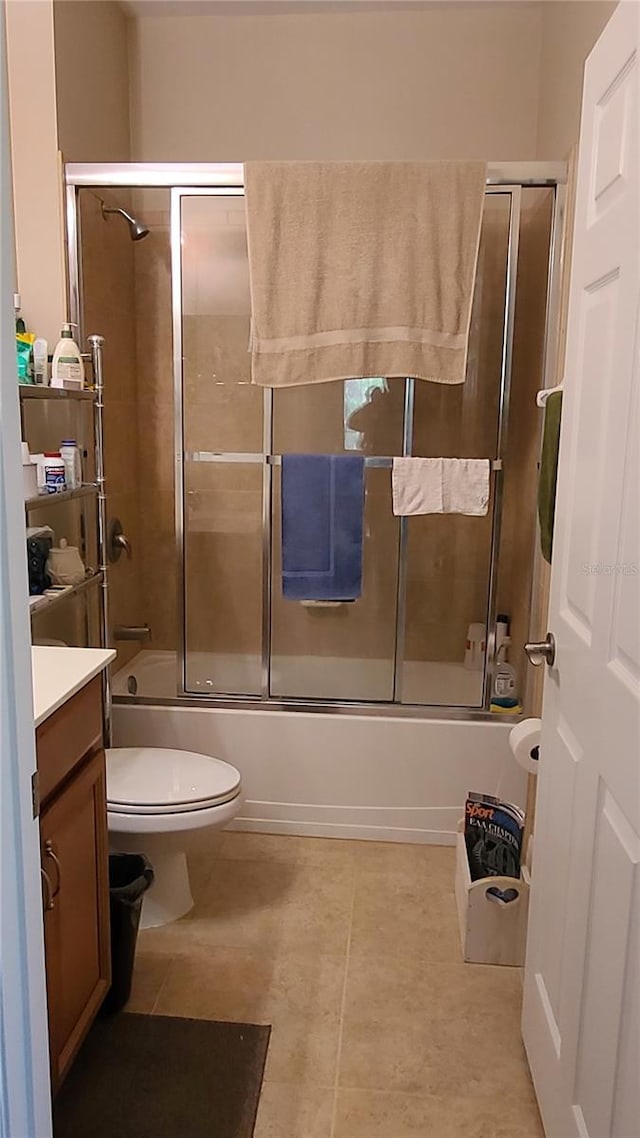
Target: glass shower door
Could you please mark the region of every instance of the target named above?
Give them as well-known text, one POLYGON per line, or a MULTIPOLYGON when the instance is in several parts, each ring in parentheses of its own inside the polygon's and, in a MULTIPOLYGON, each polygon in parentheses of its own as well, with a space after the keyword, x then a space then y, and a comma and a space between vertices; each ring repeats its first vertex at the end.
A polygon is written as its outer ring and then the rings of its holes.
MULTIPOLYGON (((496 474, 490 474, 491 496, 486 516, 430 515, 406 518, 403 563, 404 619, 401 634, 403 652, 397 678, 398 699, 405 704, 481 707, 483 703, 492 585, 493 548, 500 519, 495 500, 496 474), (473 667, 466 652, 467 642, 480 641, 480 651, 473 654, 473 667)), ((415 381, 411 454, 423 457, 496 458, 501 420, 507 401, 503 396, 503 353, 505 349, 505 313, 513 198, 510 192, 486 194, 471 324, 467 370, 465 383, 453 386, 415 381)))
POLYGON ((399 538, 399 523, 391 508, 390 456, 402 454, 405 380, 370 378, 275 390, 273 394, 273 449, 278 456, 288 453, 362 454, 365 461, 365 493, 362 596, 355 601, 330 607, 284 599, 281 582, 280 471, 275 467, 273 483, 273 546, 271 592, 271 661, 270 692, 272 696, 329 701, 392 701, 394 685, 399 538))
POLYGON ((396 518, 391 509, 391 468, 394 455, 493 459, 501 452, 508 401, 507 301, 512 235, 519 225, 511 188, 486 194, 466 382, 452 386, 399 378, 369 377, 269 391, 251 385, 249 352, 250 304, 244 199, 240 191, 173 190, 172 234, 178 425, 176 443, 181 489, 178 520, 182 543, 184 646, 180 669, 185 693, 333 702, 367 702, 482 707, 486 689, 486 640, 495 605, 495 572, 500 520, 500 476, 492 473, 490 506, 486 517, 451 515, 396 518), (286 454, 362 454, 366 464, 362 595, 358 600, 329 607, 284 599, 281 580, 281 459, 286 454), (478 667, 466 667, 465 650, 469 636, 485 641, 478 667))
POLYGON ((180 324, 173 332, 180 347, 182 384, 183 536, 184 656, 184 686, 187 693, 261 695, 263 688, 262 645, 263 603, 263 392, 251 385, 248 352, 250 300, 243 196, 228 193, 174 193, 174 223, 179 225, 178 264, 173 271, 180 283, 180 324))

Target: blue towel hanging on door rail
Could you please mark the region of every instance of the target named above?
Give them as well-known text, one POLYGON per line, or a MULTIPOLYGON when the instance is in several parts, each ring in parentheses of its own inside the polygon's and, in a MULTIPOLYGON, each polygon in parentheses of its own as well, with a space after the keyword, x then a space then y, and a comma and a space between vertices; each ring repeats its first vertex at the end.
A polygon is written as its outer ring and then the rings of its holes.
POLYGON ((362 589, 364 487, 364 457, 356 455, 302 455, 288 454, 282 456, 282 582, 284 598, 291 600, 320 600, 353 601, 360 597, 362 589))

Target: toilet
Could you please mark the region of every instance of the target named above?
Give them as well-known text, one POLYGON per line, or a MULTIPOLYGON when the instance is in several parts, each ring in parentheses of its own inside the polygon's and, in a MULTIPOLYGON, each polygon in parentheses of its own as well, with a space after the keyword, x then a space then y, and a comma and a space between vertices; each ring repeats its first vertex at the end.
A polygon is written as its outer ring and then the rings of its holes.
POLYGON ((186 856, 187 836, 190 831, 223 827, 235 817, 242 805, 241 774, 231 765, 215 758, 192 752, 160 748, 111 748, 106 753, 108 827, 111 849, 115 852, 144 853, 154 867, 154 881, 144 898, 141 919, 141 928, 157 927, 183 917, 193 906, 186 856))

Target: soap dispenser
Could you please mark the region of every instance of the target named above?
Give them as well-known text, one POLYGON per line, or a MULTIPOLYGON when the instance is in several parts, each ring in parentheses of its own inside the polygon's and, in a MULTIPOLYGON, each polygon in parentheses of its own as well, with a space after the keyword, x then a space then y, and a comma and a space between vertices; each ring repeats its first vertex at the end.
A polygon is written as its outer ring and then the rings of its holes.
POLYGON ((55 349, 53 357, 51 376, 51 387, 81 390, 84 386, 84 365, 79 347, 73 338, 72 328, 77 326, 67 321, 63 326, 60 339, 55 349))

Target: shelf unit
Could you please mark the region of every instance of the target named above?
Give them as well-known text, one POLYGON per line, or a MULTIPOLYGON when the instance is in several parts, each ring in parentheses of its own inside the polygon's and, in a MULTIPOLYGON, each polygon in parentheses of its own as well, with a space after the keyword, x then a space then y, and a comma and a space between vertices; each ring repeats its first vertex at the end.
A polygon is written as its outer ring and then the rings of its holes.
MULTIPOLYGON (((102 446, 102 402, 97 390, 87 388, 80 390, 23 384, 18 387, 21 408, 21 412, 26 406, 41 403, 44 416, 46 406, 64 403, 77 406, 93 405, 93 447, 97 449, 98 433, 100 434, 100 450, 102 446), (98 418, 100 421, 100 431, 98 432, 98 418)), ((75 489, 64 490, 58 493, 39 493, 24 500, 24 506, 27 525, 31 514, 70 502, 86 500, 91 501, 95 519, 96 530, 101 531, 98 514, 103 507, 101 500, 99 482, 88 482, 75 489)), ((75 598, 81 597, 96 588, 106 588, 102 544, 98 538, 99 568, 74 587, 53 595, 32 596, 29 600, 29 611, 31 620, 53 610, 75 598)), ((85 357, 94 363, 93 352, 85 357)), ((24 439, 25 419, 22 423, 24 439)))
POLYGON ((95 390, 87 389, 77 390, 40 385, 24 384, 19 384, 19 393, 21 400, 33 399, 56 400, 64 399, 81 400, 95 400, 96 396, 95 390))
POLYGON ((44 506, 58 504, 72 500, 91 496, 96 497, 98 490, 96 484, 92 483, 87 483, 76 489, 61 491, 57 493, 48 493, 38 494, 25 500, 25 511, 29 513, 44 506))
POLYGON ((95 586, 103 583, 103 573, 99 571, 91 574, 82 582, 58 594, 50 596, 43 595, 30 597, 29 604, 30 615, 38 614, 56 607, 71 598, 85 592, 95 586))

